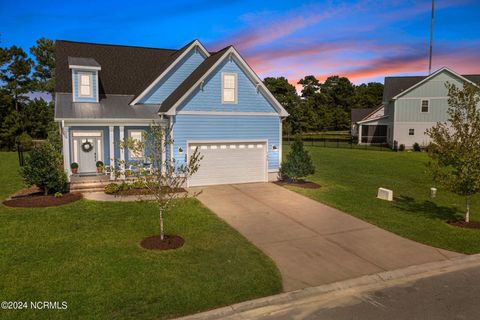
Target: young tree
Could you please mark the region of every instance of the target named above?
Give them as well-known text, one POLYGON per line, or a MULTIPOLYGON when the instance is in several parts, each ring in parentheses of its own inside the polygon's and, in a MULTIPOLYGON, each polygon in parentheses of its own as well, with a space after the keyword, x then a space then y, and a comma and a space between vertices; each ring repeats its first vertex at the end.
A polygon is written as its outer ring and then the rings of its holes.
POLYGON ((465 197, 466 205, 465 221, 469 223, 470 215, 470 206, 471 196, 480 191, 480 93, 479 87, 469 83, 465 83, 462 90, 453 84, 447 83, 448 95, 448 120, 440 123, 425 132, 432 140, 431 145, 428 149, 432 161, 429 165, 435 181, 439 183, 452 192, 465 197))
POLYGON ((308 175, 315 173, 315 169, 311 158, 307 150, 304 149, 303 141, 302 141, 300 136, 297 136, 292 144, 290 153, 286 156, 286 160, 282 164, 280 171, 280 175, 282 180, 288 180, 296 182, 308 175))
POLYGON ((35 185, 43 190, 46 196, 50 191, 57 192, 63 192, 67 181, 66 175, 62 167, 62 157, 49 142, 42 144, 31 151, 26 159, 26 164, 19 170, 25 182, 30 186, 35 185))
MULTIPOLYGON (((165 159, 167 147, 173 145, 173 141, 171 138, 171 128, 153 123, 143 134, 142 141, 129 138, 121 143, 121 148, 125 150, 127 147, 131 154, 143 158, 133 162, 135 169, 132 173, 154 197, 159 211, 160 233, 160 240, 165 240, 164 221, 165 214, 182 202, 179 199, 198 195, 194 193, 179 193, 178 191, 185 186, 188 179, 198 171, 202 157, 196 148, 185 162, 178 163, 175 159, 165 159)), ((120 163, 120 167, 124 167, 125 163, 120 163)))

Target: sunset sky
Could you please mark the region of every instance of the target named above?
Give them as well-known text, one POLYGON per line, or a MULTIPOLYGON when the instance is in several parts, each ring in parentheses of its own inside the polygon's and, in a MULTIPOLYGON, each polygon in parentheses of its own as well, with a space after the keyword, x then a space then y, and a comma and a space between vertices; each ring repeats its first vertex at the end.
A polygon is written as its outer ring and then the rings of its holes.
MULTIPOLYGON (((431 7, 431 0, 409 1, 296 1, 292 0, 260 1, 215 1, 156 1, 45 1, 16 1, 2 0, 0 7, 0 46, 18 45, 28 50, 39 37, 79 41, 167 48, 179 48, 196 37, 212 52, 232 43, 262 78, 268 76, 285 76, 293 83, 305 75, 312 74, 321 80, 330 75, 348 76, 355 83, 374 81, 383 82, 383 77, 391 75, 422 75, 427 73, 431 7)), ((433 69, 447 66, 463 74, 480 73, 480 29, 479 24, 480 0, 440 1, 436 0, 433 69)))

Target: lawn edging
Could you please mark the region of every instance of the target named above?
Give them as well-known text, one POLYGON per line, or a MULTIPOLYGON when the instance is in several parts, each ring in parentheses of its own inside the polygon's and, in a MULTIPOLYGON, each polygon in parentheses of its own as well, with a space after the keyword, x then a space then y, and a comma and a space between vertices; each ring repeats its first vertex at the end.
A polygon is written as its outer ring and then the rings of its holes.
POLYGON ((398 281, 408 282, 456 271, 480 266, 480 254, 457 257, 445 260, 407 267, 395 270, 382 272, 357 278, 332 283, 315 287, 311 287, 252 300, 196 314, 175 319, 178 320, 209 320, 220 319, 240 313, 264 307, 289 303, 298 302, 298 300, 311 298, 335 292, 354 289, 361 291, 366 291, 374 289, 379 286, 387 286, 393 282, 398 281))

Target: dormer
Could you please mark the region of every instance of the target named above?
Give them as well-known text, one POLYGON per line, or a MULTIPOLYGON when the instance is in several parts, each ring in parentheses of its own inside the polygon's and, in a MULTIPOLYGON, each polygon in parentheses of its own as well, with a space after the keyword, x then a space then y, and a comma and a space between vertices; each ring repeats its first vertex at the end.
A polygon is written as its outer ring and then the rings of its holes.
POLYGON ((73 102, 82 102, 97 103, 99 102, 98 73, 101 69, 100 65, 94 58, 74 57, 68 57, 69 68, 72 70, 72 88, 73 102))

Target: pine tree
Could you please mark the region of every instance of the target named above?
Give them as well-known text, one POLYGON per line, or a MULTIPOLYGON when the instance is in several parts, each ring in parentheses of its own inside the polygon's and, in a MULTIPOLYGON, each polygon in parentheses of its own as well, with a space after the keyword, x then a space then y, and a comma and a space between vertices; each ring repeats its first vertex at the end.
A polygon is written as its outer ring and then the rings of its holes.
POLYGON ((302 141, 300 136, 297 136, 291 146, 291 150, 286 159, 282 164, 280 171, 280 175, 282 180, 287 180, 291 181, 296 182, 305 177, 309 175, 314 174, 315 170, 312 160, 307 150, 304 149, 303 141, 302 141))

